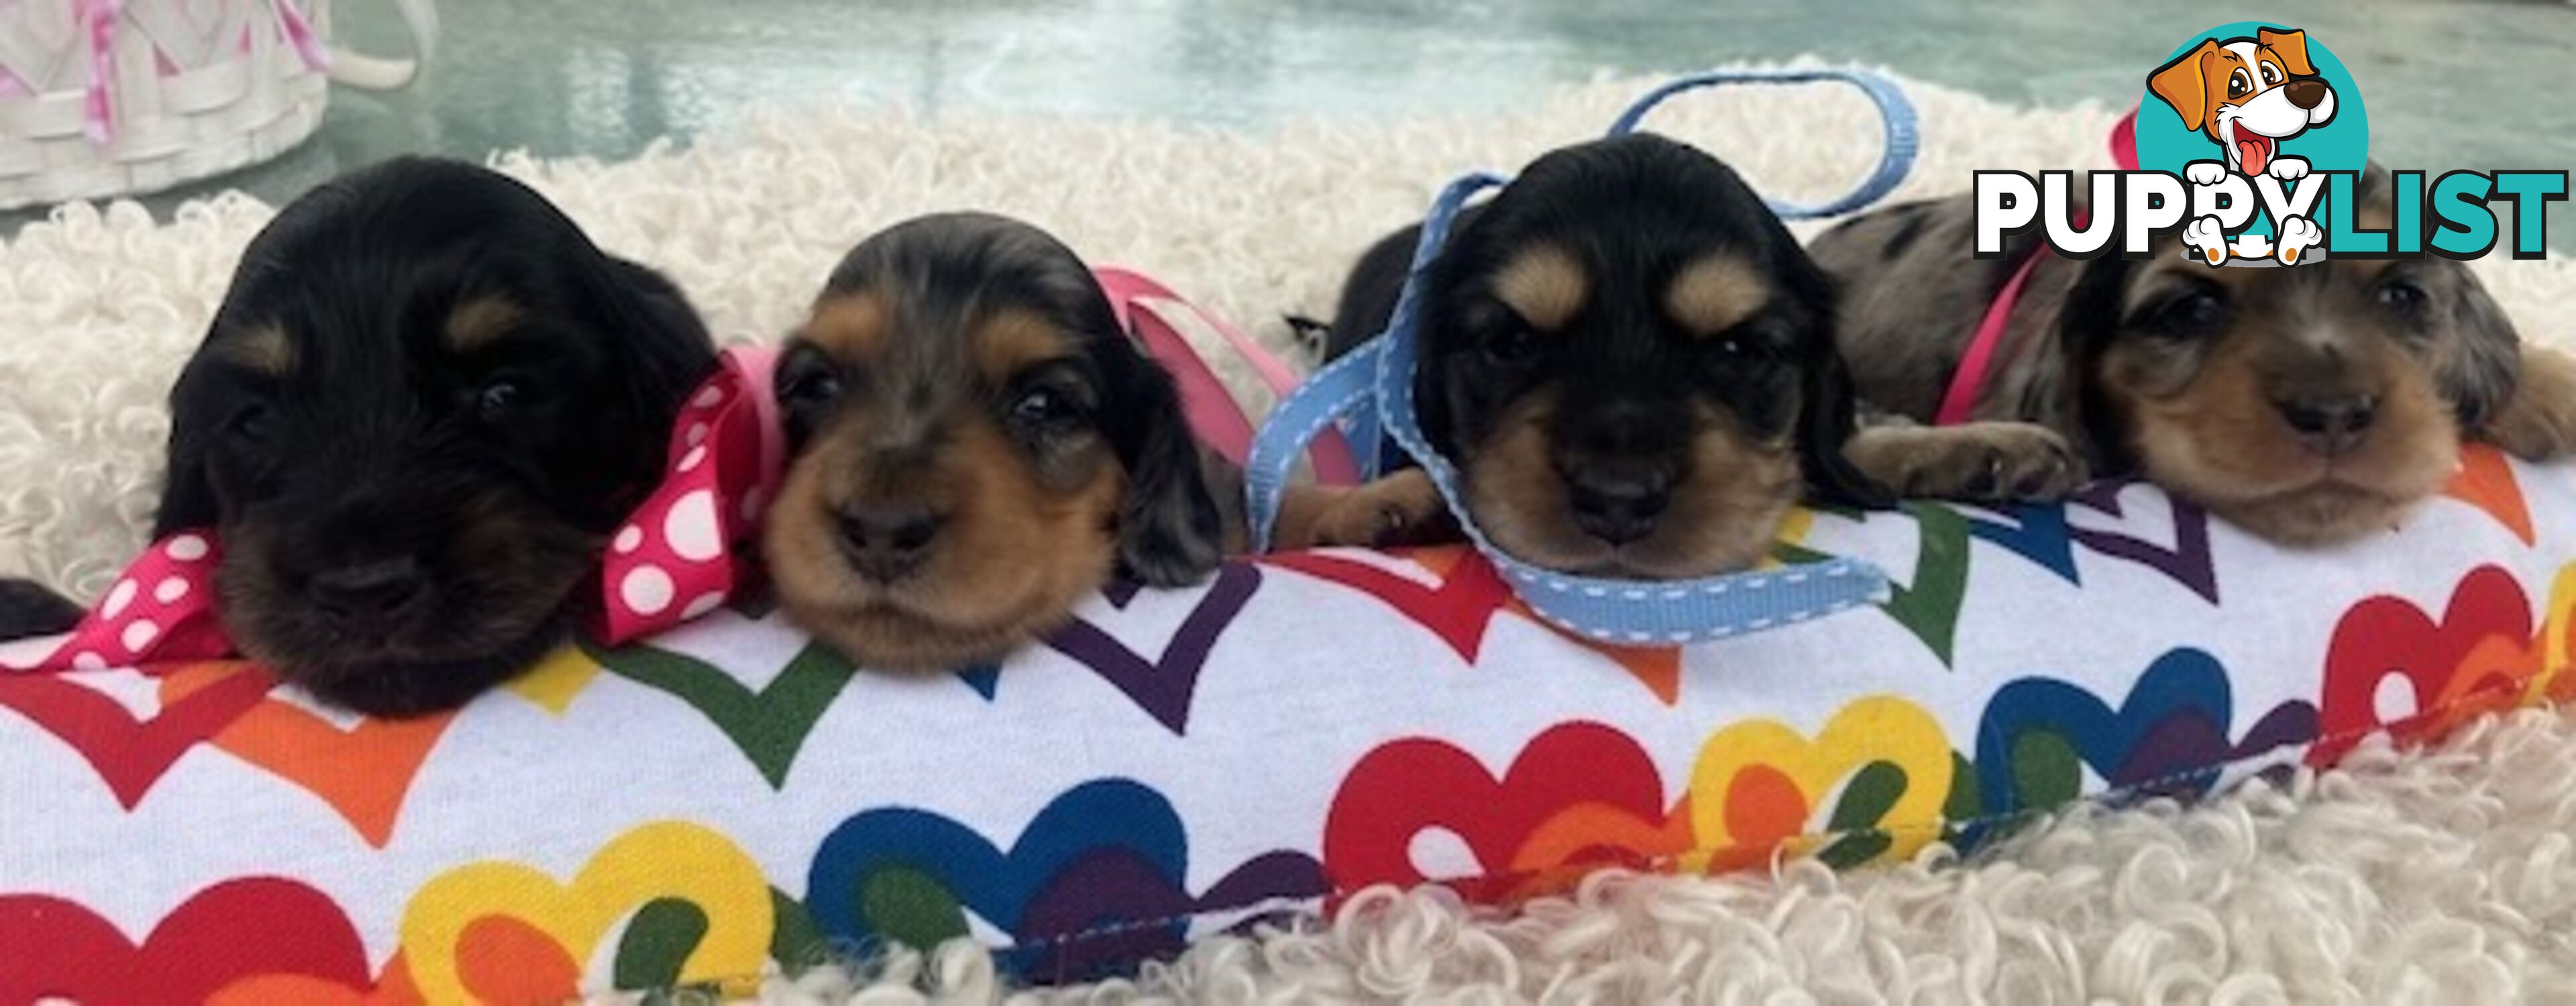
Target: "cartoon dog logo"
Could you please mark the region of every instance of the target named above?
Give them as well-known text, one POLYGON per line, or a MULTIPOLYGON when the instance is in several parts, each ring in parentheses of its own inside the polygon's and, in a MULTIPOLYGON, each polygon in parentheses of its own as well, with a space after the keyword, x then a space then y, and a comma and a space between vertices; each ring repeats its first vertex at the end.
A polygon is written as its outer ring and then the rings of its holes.
MULTIPOLYGON (((2217 184, 2228 170, 2251 177, 2266 174, 2285 183, 2307 176, 2308 161, 2280 153, 2281 143, 2334 118, 2336 94, 2311 63, 2304 31, 2261 27, 2252 38, 2207 39, 2149 75, 2148 89, 2177 112, 2187 127, 2205 134, 2224 151, 2224 161, 2193 161, 2185 167, 2185 179, 2195 184, 2217 184)), ((2185 246, 2216 267, 2232 253, 2238 258, 2276 258, 2284 265, 2295 264, 2302 252, 2322 241, 2322 228, 2308 218, 2295 215, 2279 221, 2275 238, 2250 233, 2239 235, 2232 249, 2216 216, 2205 216, 2185 226, 2185 246)))

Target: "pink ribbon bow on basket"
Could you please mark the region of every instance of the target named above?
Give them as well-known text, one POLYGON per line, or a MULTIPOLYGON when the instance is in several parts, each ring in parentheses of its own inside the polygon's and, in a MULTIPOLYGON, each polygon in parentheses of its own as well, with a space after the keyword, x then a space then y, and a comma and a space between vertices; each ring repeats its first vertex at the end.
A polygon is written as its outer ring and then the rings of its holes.
MULTIPOLYGON (((75 25, 87 42, 90 74, 84 94, 84 133, 92 142, 108 143, 115 134, 114 97, 117 75, 115 45, 127 0, 74 0, 75 25)), ((276 31, 311 69, 321 70, 329 66, 329 53, 294 0, 234 0, 262 4, 268 8, 276 31)))
MULTIPOLYGON (((585 628, 593 638, 612 646, 666 630, 713 611, 754 583, 758 564, 744 562, 783 474, 787 446, 772 388, 775 349, 736 347, 722 353, 719 369, 685 400, 671 428, 664 479, 611 537, 601 560, 600 597, 585 628)), ((215 614, 214 576, 221 553, 211 530, 195 529, 174 534, 144 552, 67 638, 0 645, 0 668, 21 671, 81 670, 222 657, 235 653, 215 614)), ((1123 324, 1179 381, 1194 434, 1238 463, 1249 442, 1251 425, 1207 364, 1150 304, 1163 301, 1192 311, 1218 331, 1275 388, 1296 382, 1292 372, 1236 328, 1138 273, 1104 268, 1098 275, 1123 324)), ((1348 446, 1334 436, 1314 454, 1318 478, 1348 482, 1357 479, 1348 446)))

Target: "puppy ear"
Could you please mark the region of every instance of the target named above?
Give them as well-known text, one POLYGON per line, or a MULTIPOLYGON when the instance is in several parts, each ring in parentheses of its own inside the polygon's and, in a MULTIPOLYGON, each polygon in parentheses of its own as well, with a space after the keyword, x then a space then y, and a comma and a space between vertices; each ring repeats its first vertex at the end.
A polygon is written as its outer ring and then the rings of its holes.
POLYGON ((196 367, 193 361, 175 384, 168 401, 173 425, 166 441, 165 469, 150 538, 156 541, 182 529, 213 527, 220 518, 219 501, 212 484, 207 455, 225 417, 216 403, 197 401, 204 396, 197 382, 191 380, 196 367))
POLYGON ((2035 365, 2041 369, 2028 380, 2020 414, 2040 418, 2044 425, 2069 436, 2077 450, 2093 464, 2097 476, 2131 471, 2135 463, 2112 405, 2090 388, 2097 362, 2119 332, 2126 290, 2136 272, 2130 261, 2118 255, 2106 255, 2084 263, 2058 313, 2057 352, 2043 355, 2035 365))
POLYGON ((2200 45, 2153 71, 2148 78, 2149 89, 2180 114, 2187 128, 2197 131, 2205 127, 2210 110, 2205 61, 2220 52, 2215 40, 2203 40, 2200 45))
POLYGON ((2442 266, 2453 272, 2457 293, 2451 312, 2453 335, 2436 368, 2436 381, 2456 410, 2463 428, 2476 428, 2495 415, 2512 393, 2519 378, 2522 353, 2517 330, 2465 264, 2445 261, 2442 266))
POLYGON ((1122 357, 1128 374, 1110 398, 1111 439, 1128 478, 1118 520, 1116 550, 1121 576, 1150 586, 1175 587, 1198 582, 1215 570, 1223 555, 1223 521, 1199 447, 1191 434, 1175 382, 1167 372, 1127 344, 1122 334, 1114 354, 1122 357))
POLYGON ((630 421, 656 434, 635 439, 645 450, 636 472, 657 472, 665 447, 661 434, 669 429, 684 398, 715 369, 715 349, 706 328, 682 292, 660 273, 632 262, 594 251, 594 261, 579 275, 581 309, 600 336, 611 339, 630 421))
POLYGON ((2259 46, 2272 49, 2281 57, 2289 74, 2301 76, 2313 76, 2316 72, 2308 56, 2304 30, 2280 30, 2266 27, 2257 29, 2256 36, 2259 46))
POLYGON ((1801 462, 1805 479, 1813 495, 1820 501, 1876 509, 1894 506, 1894 493, 1853 466, 1843 451, 1855 431, 1858 405, 1854 383, 1840 353, 1827 341, 1827 348, 1805 368, 1799 424, 1801 462))

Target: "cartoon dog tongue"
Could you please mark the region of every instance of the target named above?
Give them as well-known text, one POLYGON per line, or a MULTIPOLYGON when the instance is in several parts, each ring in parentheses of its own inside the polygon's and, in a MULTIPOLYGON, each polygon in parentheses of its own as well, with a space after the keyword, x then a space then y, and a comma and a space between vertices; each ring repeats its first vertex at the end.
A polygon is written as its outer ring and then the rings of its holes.
POLYGON ((2239 155, 2242 174, 2249 176, 2257 176, 2262 174, 2277 141, 2272 138, 2253 133, 2238 125, 2236 129, 2236 150, 2239 155))

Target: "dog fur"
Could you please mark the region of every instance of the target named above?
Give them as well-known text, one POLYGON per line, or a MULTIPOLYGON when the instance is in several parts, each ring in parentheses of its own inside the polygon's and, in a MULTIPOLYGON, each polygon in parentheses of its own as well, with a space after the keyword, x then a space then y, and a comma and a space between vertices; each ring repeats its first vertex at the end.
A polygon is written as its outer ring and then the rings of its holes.
POLYGON ((1108 302, 1077 255, 1034 226, 994 215, 962 213, 925 216, 894 226, 861 243, 837 267, 780 361, 775 383, 796 456, 767 520, 763 546, 782 606, 798 623, 866 666, 894 670, 941 670, 998 658, 1068 618, 1072 606, 1114 575, 1166 588, 1195 582, 1214 570, 1226 544, 1228 517, 1186 422, 1173 380, 1118 328, 1108 302))
MULTIPOLYGON (((154 535, 211 527, 225 546, 216 578, 224 627, 241 650, 326 702, 374 715, 411 715, 455 706, 519 671, 561 641, 595 567, 596 547, 659 476, 665 433, 684 395, 714 367, 713 344, 681 292, 654 272, 599 251, 571 221, 524 184, 465 163, 401 158, 324 185, 289 205, 250 243, 208 333, 169 394, 173 420, 154 535)), ((8 636, 68 627, 55 621, 0 628, 8 636)))
MULTIPOLYGON (((1561 148, 1537 159, 1490 202, 1464 211, 1426 278, 1416 399, 1426 437, 1461 469, 1468 508, 1500 547, 1528 562, 1568 572, 1642 578, 1686 578, 1751 567, 1767 556, 1783 517, 1808 489, 1833 501, 1874 506, 1888 497, 1843 456, 1855 422, 1849 379, 1834 349, 1832 295, 1824 278, 1777 219, 1726 165, 1694 148, 1657 136, 1638 134, 1561 148)), ((1420 231, 1414 226, 1385 238, 1367 252, 1347 279, 1332 330, 1332 356, 1385 329, 1420 231)), ((1391 511, 1430 497, 1421 476, 1407 472, 1374 492, 1398 498, 1391 511)))
MULTIPOLYGON (((1971 208, 1965 197, 1896 206, 1848 221, 1816 239, 1811 251, 1844 286, 1842 344, 1864 399, 1897 414, 1928 422, 1988 302, 2028 254, 2042 255, 2009 324, 1974 416, 1985 423, 2032 424, 2076 452, 2097 476, 2142 476, 2266 538, 2290 545, 2322 545, 2390 527, 2453 473, 2462 434, 2485 438, 2528 460, 2558 456, 2576 436, 2576 366, 2559 354, 2523 347, 2509 321, 2466 267, 2448 259, 2319 261, 2299 267, 2204 268, 2169 235, 2149 260, 2063 258, 2041 248, 2036 231, 2016 238, 2001 259, 1970 259, 1971 208)), ((2360 187, 2362 226, 2385 227, 2390 217, 2384 173, 2372 172, 2360 187)))

